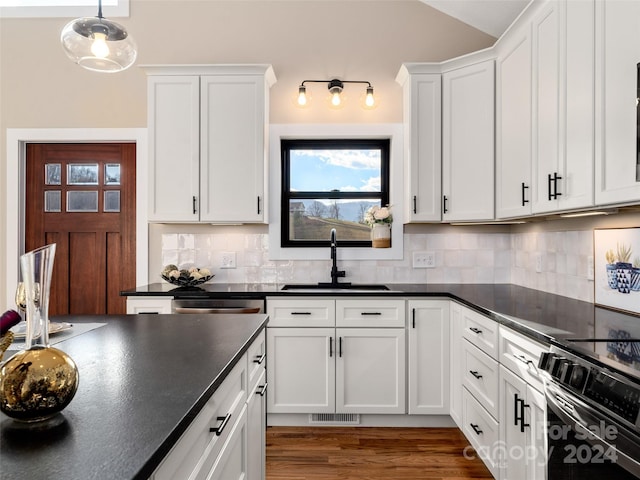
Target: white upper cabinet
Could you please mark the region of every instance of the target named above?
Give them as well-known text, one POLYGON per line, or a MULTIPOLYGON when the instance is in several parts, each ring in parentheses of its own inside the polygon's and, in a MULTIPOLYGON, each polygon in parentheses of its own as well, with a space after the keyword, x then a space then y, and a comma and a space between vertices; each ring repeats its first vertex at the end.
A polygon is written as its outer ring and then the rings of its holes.
POLYGON ((185 222, 260 223, 266 221, 265 191, 265 172, 267 164, 268 92, 275 79, 272 68, 267 65, 210 65, 206 66, 145 66, 148 76, 148 120, 150 153, 149 216, 151 221, 185 222))
POLYGON ((594 2, 589 0, 573 2, 551 0, 544 3, 532 20, 533 128, 533 157, 532 166, 533 186, 532 213, 539 213, 588 207, 593 205, 594 119, 594 2))
POLYGON ((497 46, 496 75, 496 218, 504 218, 531 215, 531 118, 532 114, 531 35, 531 27, 527 26, 511 30, 501 40, 497 46))
POLYGON ((595 194, 596 203, 600 205, 619 203, 640 202, 640 167, 637 154, 637 66, 640 61, 640 1, 596 1, 596 90, 596 127, 595 194))
POLYGON ((424 64, 404 64, 397 76, 396 81, 402 85, 404 94, 403 109, 404 124, 405 202, 407 209, 405 217, 407 222, 441 221, 441 76, 439 68, 424 64))
POLYGON ((442 136, 442 174, 443 214, 443 221, 490 220, 494 218, 494 60, 487 60, 482 62, 445 72, 442 77, 443 87, 442 136))

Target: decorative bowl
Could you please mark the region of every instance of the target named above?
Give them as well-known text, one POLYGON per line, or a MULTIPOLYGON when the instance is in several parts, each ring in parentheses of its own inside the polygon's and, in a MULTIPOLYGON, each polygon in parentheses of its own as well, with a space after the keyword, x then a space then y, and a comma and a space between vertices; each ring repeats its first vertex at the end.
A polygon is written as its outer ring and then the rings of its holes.
POLYGON ((169 283, 179 286, 196 286, 205 283, 215 276, 214 275, 204 276, 197 279, 193 279, 192 277, 185 277, 181 276, 176 278, 171 277, 161 274, 162 278, 169 283))
POLYGON ((189 287, 202 284, 210 280, 214 276, 209 269, 203 268, 179 269, 173 265, 168 265, 162 271, 161 276, 164 280, 171 284, 183 287, 189 287))

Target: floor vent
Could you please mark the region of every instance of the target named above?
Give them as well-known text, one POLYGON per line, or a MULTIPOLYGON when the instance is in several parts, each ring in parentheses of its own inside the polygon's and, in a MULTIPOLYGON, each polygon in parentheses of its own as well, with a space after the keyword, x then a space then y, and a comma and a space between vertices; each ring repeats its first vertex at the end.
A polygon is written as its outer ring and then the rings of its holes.
POLYGON ((360 424, 360 418, 359 414, 310 414, 309 419, 309 424, 324 424, 343 425, 347 424, 352 425, 356 425, 360 424))

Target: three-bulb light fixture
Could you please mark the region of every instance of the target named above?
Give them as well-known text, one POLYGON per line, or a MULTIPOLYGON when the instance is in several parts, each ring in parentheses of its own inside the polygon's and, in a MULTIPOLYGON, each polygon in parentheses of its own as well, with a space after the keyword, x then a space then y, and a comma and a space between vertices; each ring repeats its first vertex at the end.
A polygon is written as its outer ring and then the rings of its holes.
POLYGON ((86 69, 99 72, 119 72, 129 67, 136 61, 137 49, 135 42, 123 26, 115 22, 105 19, 102 14, 102 0, 98 0, 98 17, 85 17, 76 19, 68 23, 61 32, 61 42, 65 52, 70 59, 86 69))
POLYGON ((297 102, 299 106, 307 106, 308 100, 305 83, 327 83, 329 92, 331 97, 331 105, 334 107, 339 107, 342 102, 341 94, 344 88, 345 83, 367 84, 364 102, 364 106, 367 108, 373 108, 375 105, 375 99, 373 93, 373 88, 370 82, 366 81, 352 81, 346 80, 333 79, 329 80, 305 80, 299 85, 297 102))

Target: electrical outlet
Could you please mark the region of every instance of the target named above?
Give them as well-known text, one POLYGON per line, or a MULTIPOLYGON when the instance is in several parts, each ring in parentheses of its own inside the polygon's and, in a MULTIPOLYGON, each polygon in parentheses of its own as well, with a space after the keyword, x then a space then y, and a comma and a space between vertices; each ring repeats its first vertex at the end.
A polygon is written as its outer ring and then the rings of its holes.
POLYGON ((435 252, 429 251, 424 252, 413 252, 413 268, 435 268, 435 252))
POLYGON ((588 256, 587 259, 587 279, 590 280, 594 280, 594 257, 592 256, 588 256))
POLYGON ((537 273, 541 273, 543 268, 543 258, 541 253, 536 253, 535 260, 535 269, 537 273))
POLYGON ((223 252, 221 255, 221 268, 224 269, 235 269, 236 267, 236 252, 223 252))

